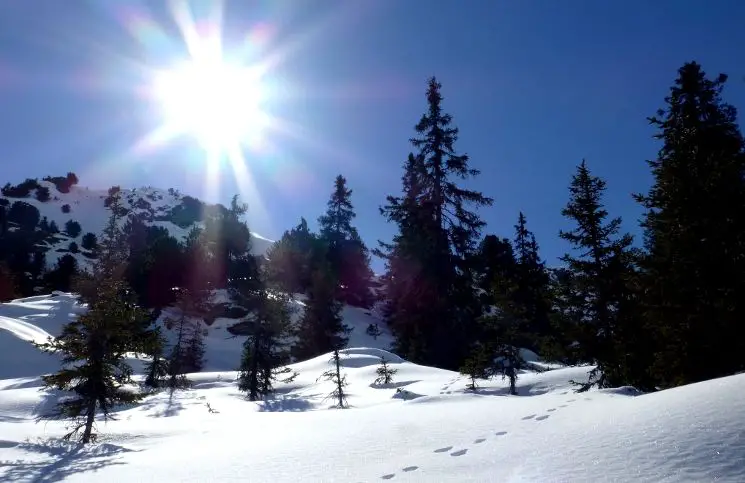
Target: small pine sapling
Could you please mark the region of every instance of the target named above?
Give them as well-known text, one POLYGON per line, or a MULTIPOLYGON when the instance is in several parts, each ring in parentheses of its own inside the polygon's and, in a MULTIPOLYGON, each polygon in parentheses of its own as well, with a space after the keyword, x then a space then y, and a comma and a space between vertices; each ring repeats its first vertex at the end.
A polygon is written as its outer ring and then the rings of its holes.
POLYGON ((397 369, 392 369, 389 365, 387 360, 383 357, 379 366, 376 371, 377 377, 374 382, 374 385, 379 386, 388 385, 393 382, 393 376, 397 373, 397 369))
POLYGON ((382 332, 377 323, 370 323, 367 328, 366 330, 366 334, 370 336, 375 340, 381 335, 382 335, 382 332))
POLYGON ((326 399, 335 399, 336 403, 333 407, 341 409, 348 408, 347 395, 344 388, 348 386, 346 375, 342 375, 341 372, 340 355, 338 350, 334 350, 332 358, 329 361, 334 367, 325 372, 321 376, 323 379, 334 383, 335 387, 333 391, 327 395, 326 399))
POLYGON ((466 385, 466 389, 474 391, 478 388, 477 380, 482 379, 488 379, 490 376, 488 362, 487 352, 482 346, 478 346, 472 353, 470 357, 465 360, 463 365, 460 369, 460 373, 468 377, 470 382, 466 385))
POLYGON ((162 388, 167 378, 169 365, 168 361, 164 356, 165 338, 158 327, 155 332, 155 336, 156 342, 152 350, 151 361, 146 364, 145 369, 146 378, 144 382, 144 386, 154 389, 162 388))

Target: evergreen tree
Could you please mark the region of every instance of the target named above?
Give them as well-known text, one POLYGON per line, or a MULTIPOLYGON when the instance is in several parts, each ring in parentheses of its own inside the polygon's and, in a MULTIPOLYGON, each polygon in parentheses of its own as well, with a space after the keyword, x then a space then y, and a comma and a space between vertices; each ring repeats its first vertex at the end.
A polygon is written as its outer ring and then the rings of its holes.
POLYGON ((348 408, 347 395, 344 388, 348 386, 345 375, 341 373, 340 355, 339 350, 334 350, 332 357, 329 362, 333 365, 333 368, 325 372, 321 377, 325 380, 334 383, 334 390, 326 397, 328 398, 336 400, 335 408, 341 409, 348 408))
POLYGON ((166 328, 172 328, 175 332, 175 339, 168 358, 168 376, 167 385, 172 392, 176 389, 188 386, 186 374, 200 371, 203 365, 204 350, 201 332, 201 319, 205 313, 205 306, 207 295, 206 291, 198 291, 181 288, 175 290, 177 294, 176 303, 173 311, 165 319, 166 328))
POLYGON ((441 86, 433 77, 428 84, 427 95, 428 109, 415 128, 417 135, 410 140, 417 153, 409 156, 406 162, 402 197, 388 197, 388 204, 380 210, 386 218, 398 225, 399 231, 392 244, 386 247, 388 292, 393 294, 385 313, 396 340, 396 348, 410 360, 455 369, 463 360, 474 337, 476 322, 481 310, 474 286, 476 282, 473 264, 477 238, 484 223, 470 208, 490 205, 492 200, 475 191, 464 189, 455 180, 475 177, 479 172, 469 166, 469 156, 456 153, 454 146, 458 136, 458 129, 452 126, 451 116, 442 112, 441 86))
MULTIPOLYGON (((630 257, 630 249, 633 239, 630 234, 620 234, 621 218, 608 219, 608 213, 603 206, 602 198, 606 187, 605 181, 591 174, 584 160, 578 167, 569 187, 571 198, 561 214, 573 221, 575 226, 571 231, 560 231, 560 237, 570 243, 577 255, 566 254, 562 258, 571 274, 572 289, 577 293, 573 300, 579 304, 573 312, 578 318, 575 324, 580 330, 580 347, 586 358, 596 363, 596 368, 591 371, 589 380, 581 388, 585 390, 596 384, 600 387, 611 387, 642 382, 643 378, 635 380, 626 380, 629 371, 622 367, 624 359, 621 354, 633 348, 628 346, 628 341, 621 340, 623 325, 633 323, 632 312, 619 310, 630 289, 626 286, 631 267, 621 259, 630 257)), ((641 353, 634 357, 643 357, 641 353)))
POLYGON ((660 387, 690 383, 745 370, 745 339, 740 328, 745 312, 745 205, 743 138, 736 122, 736 109, 722 100, 721 92, 727 76, 723 75, 709 80, 699 64, 692 62, 682 66, 664 106, 650 122, 659 129, 657 136, 663 143, 656 159, 649 162, 655 180, 648 193, 636 197, 646 210, 643 220, 647 256, 642 260, 643 313, 647 325, 656 336, 656 360, 652 370, 660 387))
POLYGON ((478 388, 477 380, 482 379, 488 379, 490 375, 489 351, 481 344, 477 344, 475 348, 471 351, 471 355, 466 359, 460 369, 460 373, 465 376, 467 376, 470 382, 466 385, 466 389, 474 391, 478 388))
POLYGON ((289 355, 284 348, 284 341, 290 335, 291 325, 289 302, 286 296, 276 293, 262 292, 258 309, 248 327, 248 336, 244 345, 238 380, 238 386, 239 390, 246 393, 249 401, 256 401, 271 393, 275 382, 290 382, 298 375, 287 367, 283 367, 289 360, 289 355))
POLYGON ((381 335, 382 335, 382 332, 377 323, 370 323, 367 328, 366 330, 366 334, 370 336, 375 340, 381 335))
POLYGON ((319 218, 320 236, 325 242, 328 248, 327 258, 338 281, 339 287, 339 297, 344 303, 355 306, 368 307, 372 306, 373 298, 370 286, 373 275, 369 265, 370 261, 368 251, 352 222, 356 215, 351 202, 352 190, 347 187, 346 180, 342 175, 338 175, 335 180, 335 188, 327 205, 327 212, 319 218))
POLYGON ((156 389, 163 386, 168 376, 169 362, 164 356, 164 350, 166 345, 166 341, 160 329, 157 327, 155 337, 157 341, 150 360, 145 366, 145 372, 146 376, 144 382, 145 386, 156 389))
POLYGON ((306 298, 304 311, 299 323, 298 332, 298 340, 292 351, 295 358, 299 360, 305 360, 325 353, 344 348, 347 343, 350 330, 344 323, 341 315, 342 305, 336 298, 336 282, 327 264, 318 268, 312 276, 312 282, 306 298))
POLYGON ((81 233, 82 229, 79 223, 73 220, 68 220, 65 225, 65 231, 70 237, 75 238, 81 233))
POLYGON ((12 300, 17 297, 17 291, 13 274, 3 262, 0 262, 0 302, 4 302, 12 300))
POLYGON ((314 269, 312 262, 314 247, 318 242, 316 236, 311 233, 305 219, 301 219, 300 223, 290 231, 285 232, 281 238, 269 248, 266 255, 267 261, 265 265, 266 280, 269 285, 280 290, 291 293, 305 293, 311 283, 311 275, 314 269))
POLYGON ((379 366, 376 370, 377 377, 373 384, 378 386, 391 384, 393 381, 393 376, 399 371, 396 369, 392 369, 389 364, 385 357, 381 357, 381 361, 379 366))
POLYGON ((132 370, 124 356, 129 352, 145 352, 152 350, 154 333, 143 330, 148 319, 148 314, 136 306, 126 285, 122 279, 123 270, 127 255, 118 226, 116 211, 112 209, 112 214, 106 227, 99 255, 87 284, 81 287, 81 298, 88 306, 88 311, 64 326, 60 336, 40 345, 41 350, 61 354, 63 366, 59 373, 43 376, 44 386, 73 392, 74 396, 59 403, 57 416, 73 419, 72 430, 64 437, 68 439, 81 433, 80 442, 88 444, 91 440, 97 411, 101 411, 105 420, 111 418, 111 412, 115 405, 136 402, 142 395, 125 389, 131 382, 132 370))

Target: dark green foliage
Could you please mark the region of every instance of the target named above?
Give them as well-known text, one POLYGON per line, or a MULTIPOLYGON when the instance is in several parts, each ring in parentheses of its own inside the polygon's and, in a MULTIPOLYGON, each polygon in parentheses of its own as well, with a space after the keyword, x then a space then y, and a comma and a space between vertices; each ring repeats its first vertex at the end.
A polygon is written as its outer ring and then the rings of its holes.
POLYGON ((13 186, 8 183, 1 189, 2 195, 12 198, 21 198, 30 197, 31 191, 40 187, 37 180, 28 178, 23 182, 15 186, 13 186))
POLYGON ((389 385, 393 383, 393 376, 399 371, 396 369, 392 369, 389 364, 385 357, 381 357, 381 361, 379 366, 376 370, 377 377, 373 384, 377 386, 389 385))
POLYGON ((366 334, 372 337, 376 340, 381 334, 382 336, 382 332, 377 323, 370 323, 367 328, 366 330, 366 334))
POLYGON ((69 193, 71 187, 78 184, 78 179, 75 173, 70 172, 64 177, 60 176, 56 177, 48 177, 42 178, 46 181, 49 181, 55 185, 57 190, 61 193, 69 193))
POLYGON ((369 266, 370 262, 368 250, 352 223, 356 216, 351 200, 352 190, 347 187, 346 180, 342 175, 338 175, 335 180, 335 188, 327 204, 327 212, 319 218, 320 238, 327 244, 327 258, 331 269, 338 281, 338 296, 341 301, 350 305, 369 308, 373 302, 373 296, 370 287, 373 274, 369 266))
POLYGON ((69 252, 70 252, 74 254, 79 253, 79 247, 77 243, 75 242, 71 242, 68 247, 69 252))
POLYGON ((259 306, 251 320, 247 321, 247 338, 244 345, 238 380, 238 386, 239 390, 246 393, 249 400, 256 401, 264 397, 272 392, 274 383, 278 381, 285 383, 291 382, 298 374, 283 366, 289 361, 289 355, 283 347, 286 339, 291 333, 291 323, 288 297, 277 293, 268 293, 264 291, 258 295, 260 299, 259 306))
POLYGON ((7 215, 7 221, 16 224, 20 230, 29 231, 34 231, 40 220, 40 214, 37 208, 30 204, 20 201, 16 201, 11 206, 7 215))
POLYGON ((646 210, 642 223, 647 253, 642 260, 643 316, 656 344, 653 374, 661 387, 690 383, 745 370, 745 340, 741 328, 745 313, 745 199, 743 139, 736 121, 737 111, 720 98, 726 75, 709 80, 698 63, 687 63, 680 69, 663 108, 649 122, 659 130, 656 136, 663 144, 655 160, 648 161, 655 181, 646 195, 638 195, 637 199, 646 210))
POLYGON ((82 230, 81 225, 76 221, 72 220, 68 220, 65 225, 65 231, 70 237, 75 238, 79 236, 82 230))
POLYGON ((58 259, 55 268, 47 272, 44 276, 44 285, 49 290, 55 290, 65 292, 71 292, 73 281, 78 271, 78 264, 74 256, 67 254, 58 259))
POLYGON ((82 431, 81 443, 90 443, 97 411, 101 412, 105 420, 111 417, 111 412, 116 405, 132 403, 140 399, 141 395, 124 387, 132 383, 131 377, 132 371, 125 358, 126 352, 145 352, 154 348, 156 333, 145 329, 150 322, 147 312, 137 307, 121 277, 126 259, 126 252, 121 233, 118 229, 116 215, 112 214, 104 234, 101 253, 90 277, 81 287, 80 294, 83 301, 88 304, 88 310, 63 327, 62 335, 40 346, 43 350, 61 354, 63 366, 59 372, 43 377, 44 383, 47 387, 71 391, 74 396, 59 403, 56 416, 73 420, 71 430, 65 437, 69 439, 82 431))
POLYGON ((468 377, 469 381, 466 387, 469 390, 475 391, 478 387, 478 379, 488 379, 490 376, 490 352, 481 344, 477 344, 469 356, 464 362, 460 369, 460 373, 468 377))
POLYGON ((638 359, 644 357, 623 335, 629 333, 629 329, 640 330, 637 315, 630 303, 632 295, 630 283, 633 273, 631 245, 633 240, 630 235, 620 233, 621 218, 609 219, 602 200, 606 185, 605 181, 591 174, 584 160, 577 169, 569 188, 571 198, 561 213, 576 225, 571 231, 561 231, 560 237, 568 241, 577 255, 566 254, 562 257, 570 274, 565 280, 568 284, 565 288, 576 307, 564 306, 570 309, 574 320, 565 318, 563 322, 570 322, 569 330, 576 335, 583 358, 595 362, 596 367, 587 383, 581 387, 585 390, 594 385, 601 387, 616 387, 622 385, 645 385, 645 374, 632 375, 629 367, 623 366, 627 357, 638 359))
POLYGON ((61 209, 62 213, 68 214, 71 212, 71 208, 69 204, 65 204, 61 206, 61 209))
POLYGON ((181 200, 180 204, 172 208, 169 214, 169 221, 182 228, 187 228, 193 225, 202 219, 205 205, 201 201, 189 196, 184 196, 181 200))
POLYGON ((17 292, 16 283, 13 274, 4 263, 0 262, 0 302, 5 302, 16 298, 18 294, 17 292))
POLYGON ((96 234, 88 232, 84 235, 82 239, 81 245, 83 249, 87 250, 92 251, 96 249, 98 244, 96 234))
POLYGON ((54 220, 52 220, 49 225, 49 232, 52 234, 56 234, 60 232, 59 228, 57 224, 54 220))
POLYGON ((36 189, 36 191, 35 196, 37 200, 41 202, 45 202, 49 201, 50 197, 50 191, 47 187, 40 187, 36 189))
POLYGON ((285 232, 281 238, 266 252, 267 261, 265 266, 267 281, 271 286, 290 293, 305 293, 311 283, 311 276, 313 269, 313 264, 312 260, 314 247, 317 243, 317 237, 311 233, 305 219, 301 219, 300 223, 291 230, 285 232))
POLYGON ((468 209, 490 205, 492 200, 475 191, 465 189, 455 181, 476 177, 480 172, 469 167, 469 156, 456 153, 454 147, 458 137, 458 129, 452 126, 451 116, 442 112, 440 85, 433 77, 429 82, 427 92, 428 110, 415 127, 416 136, 410 140, 417 152, 409 155, 403 178, 403 195, 399 197, 389 196, 387 205, 381 209, 384 216, 399 227, 392 243, 378 253, 386 257, 387 271, 385 276, 387 297, 386 318, 396 339, 395 350, 409 360, 449 368, 458 368, 467 355, 467 349, 475 336, 477 318, 480 314, 480 302, 473 288, 476 281, 473 264, 476 241, 484 223, 475 212, 468 209))
POLYGON ((336 298, 336 282, 327 265, 316 270, 312 277, 311 285, 308 290, 303 314, 298 327, 298 341, 292 349, 293 356, 299 360, 305 360, 319 355, 346 347, 350 330, 344 323, 341 315, 342 305, 336 298))
POLYGON ((144 370, 145 374, 145 378, 144 382, 145 386, 155 389, 163 387, 167 381, 169 365, 168 359, 164 357, 166 341, 159 327, 157 328, 154 337, 157 341, 152 352, 150 361, 145 366, 144 370))
POLYGON ((348 408, 347 397, 345 389, 348 385, 346 379, 346 375, 342 374, 341 369, 340 354, 338 350, 334 350, 330 362, 333 366, 333 368, 323 373, 321 378, 334 384, 334 390, 325 398, 337 401, 333 407, 340 409, 348 408))
POLYGON ((208 294, 204 291, 196 291, 183 288, 174 290, 176 293, 176 301, 172 312, 164 318, 165 327, 175 332, 175 338, 168 357, 168 380, 166 384, 172 391, 185 385, 186 374, 200 371, 204 363, 204 348, 202 334, 202 324, 201 320, 206 310, 206 302, 208 294))

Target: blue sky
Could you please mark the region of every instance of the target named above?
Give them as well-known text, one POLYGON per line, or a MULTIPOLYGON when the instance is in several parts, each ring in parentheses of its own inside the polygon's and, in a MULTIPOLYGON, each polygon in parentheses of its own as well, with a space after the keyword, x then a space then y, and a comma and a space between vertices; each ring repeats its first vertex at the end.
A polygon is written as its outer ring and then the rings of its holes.
MULTIPOLYGON (((634 232, 640 211, 629 194, 647 189, 650 180, 645 160, 655 155, 657 147, 645 118, 659 108, 683 61, 698 60, 711 76, 722 71, 731 75, 725 98, 740 109, 745 108, 745 28, 745 3, 737 0, 693 1, 688 0, 604 2, 586 0, 509 2, 481 0, 443 1, 408 0, 342 1, 236 1, 225 1, 223 35, 227 51, 249 38, 257 40, 246 61, 276 60, 266 77, 276 93, 265 108, 292 128, 289 133, 267 133, 266 147, 245 152, 251 183, 238 183, 227 164, 221 172, 219 202, 239 191, 250 206, 249 223, 256 232, 275 238, 304 215, 312 224, 322 211, 337 173, 345 174, 354 193, 359 230, 370 246, 394 233, 377 212, 386 195, 399 190, 402 163, 410 149, 408 139, 425 107, 424 91, 427 77, 435 74, 443 85, 444 105, 461 131, 458 149, 469 154, 482 176, 470 185, 496 199, 493 207, 482 212, 490 232, 511 237, 518 211, 524 211, 550 264, 567 249, 555 236, 566 224, 560 214, 574 167, 585 157, 593 171, 608 180, 607 204, 612 214, 624 216, 626 229, 634 232)), ((143 153, 132 147, 157 125, 156 107, 140 94, 145 71, 169 64, 185 54, 177 30, 163 3, 114 0, 80 1, 30 0, 0 4, 0 161, 2 182, 75 171, 84 185, 104 188, 112 185, 173 187, 198 196, 205 194, 204 155, 192 139, 184 138, 143 153)), ((196 18, 209 13, 211 0, 191 1, 196 18)))

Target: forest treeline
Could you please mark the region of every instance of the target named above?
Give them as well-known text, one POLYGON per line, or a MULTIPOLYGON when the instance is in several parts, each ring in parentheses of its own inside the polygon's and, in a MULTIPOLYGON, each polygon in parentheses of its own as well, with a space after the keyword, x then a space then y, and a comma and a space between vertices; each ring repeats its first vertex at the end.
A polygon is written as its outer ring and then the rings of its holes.
MULTIPOLYGON (((514 227, 486 227, 478 211, 494 202, 486 194, 467 189, 464 182, 480 175, 458 143, 458 127, 445 109, 441 85, 434 77, 427 83, 425 112, 414 127, 410 151, 403 164, 400 193, 387 197, 379 212, 396 229, 393 239, 369 249, 355 230, 352 191, 341 174, 335 179, 326 211, 319 219, 316 233, 303 218, 271 247, 265 257, 253 257, 245 207, 236 199, 183 241, 118 210, 117 191, 110 192, 111 222, 101 236, 90 234, 82 250, 93 262, 92 270, 80 271, 72 254, 61 257, 57 267, 47 271, 37 239, 52 228, 20 202, 0 206, 0 296, 5 298, 47 290, 77 290, 91 310, 71 323, 51 346, 94 368, 84 374, 129 374, 122 354, 136 350, 154 356, 147 375, 150 386, 175 388, 187 383, 182 375, 200 368, 200 328, 192 322, 216 316, 210 300, 216 288, 229 292, 245 339, 239 386, 253 401, 270 392, 273 382, 294 377, 285 364, 344 348, 349 331, 340 315, 343 304, 379 308, 394 339, 393 352, 413 362, 461 371, 470 377, 475 390, 479 379, 501 374, 514 384, 524 362, 520 348, 532 350, 545 358, 567 364, 589 363, 595 367, 576 388, 631 386, 651 391, 737 373, 745 369, 745 338, 739 328, 745 315, 745 146, 734 108, 721 98, 726 76, 708 77, 698 63, 683 64, 660 109, 649 120, 661 147, 649 163, 653 185, 633 198, 645 209, 639 225, 644 238, 636 244, 620 219, 605 208, 603 200, 608 182, 592 173, 592 160, 580 160, 569 184, 566 204, 560 208, 566 227, 557 235, 571 247, 556 268, 547 266, 525 214, 516 210, 514 227), (154 321, 168 307, 170 329, 178 331, 178 343, 167 346, 154 321), (297 324, 292 324, 289 294, 305 294, 305 306, 297 324), (385 260, 385 273, 376 278, 369 267, 372 254, 385 260), (86 344, 80 343, 82 333, 95 334, 86 344)), ((120 389, 123 378, 106 386, 107 397, 96 399, 87 387, 70 385, 79 379, 64 371, 47 377, 48 385, 75 390, 79 397, 62 408, 69 415, 88 418, 108 404, 138 396, 120 389)), ((58 178, 64 188, 78 179, 58 178)), ((369 334, 380 334, 380 328, 371 325, 369 334)))

